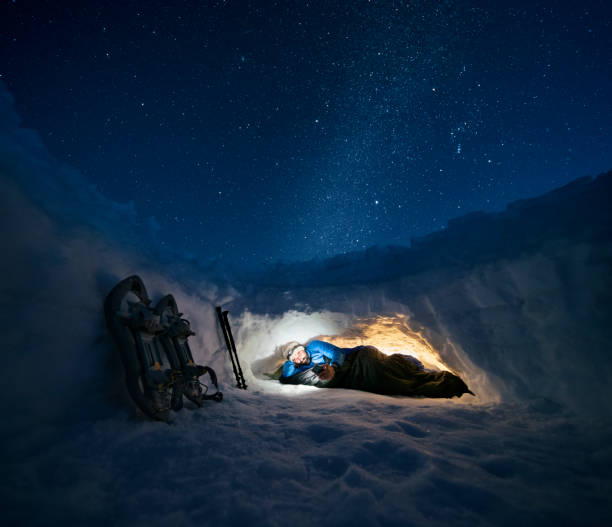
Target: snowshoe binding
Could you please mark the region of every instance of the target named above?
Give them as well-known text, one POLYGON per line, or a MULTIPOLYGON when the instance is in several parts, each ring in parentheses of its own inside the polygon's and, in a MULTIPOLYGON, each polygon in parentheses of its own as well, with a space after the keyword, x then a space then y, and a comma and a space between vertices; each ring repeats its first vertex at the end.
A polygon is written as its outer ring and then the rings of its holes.
MULTIPOLYGON (((193 393, 203 394, 197 377, 208 371, 216 388, 216 377, 211 369, 193 364, 193 359, 186 340, 189 334, 180 336, 184 341, 183 346, 188 351, 193 370, 183 364, 179 358, 173 339, 177 327, 175 318, 178 313, 174 299, 169 295, 163 298, 154 309, 150 307, 151 302, 141 278, 135 275, 123 280, 113 288, 106 298, 104 307, 107 324, 121 354, 128 391, 138 408, 151 418, 162 421, 169 421, 170 410, 179 411, 183 406, 183 393, 192 400, 193 393)), ((204 398, 212 398, 220 401, 222 396, 218 391, 213 396, 195 397, 199 406, 204 398)))
POLYGON ((222 393, 218 391, 217 376, 211 367, 196 365, 188 342, 188 337, 196 334, 191 329, 189 321, 183 318, 172 295, 167 295, 158 302, 155 311, 160 315, 160 320, 165 329, 162 339, 167 348, 173 351, 177 361, 177 367, 182 371, 182 387, 183 393, 187 398, 198 406, 202 406, 204 400, 211 399, 218 402, 222 400, 222 393), (207 394, 208 387, 200 382, 198 378, 208 372, 208 374, 216 390, 214 394, 207 394))

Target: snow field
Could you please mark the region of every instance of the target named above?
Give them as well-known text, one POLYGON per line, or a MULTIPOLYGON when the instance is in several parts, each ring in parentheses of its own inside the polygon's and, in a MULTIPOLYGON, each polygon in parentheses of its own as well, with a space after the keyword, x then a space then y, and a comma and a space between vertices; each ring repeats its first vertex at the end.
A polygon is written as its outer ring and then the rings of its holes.
POLYGON ((46 525, 59 522, 85 524, 151 525, 286 525, 366 525, 509 525, 518 521, 527 525, 552 525, 601 524, 609 507, 610 482, 605 467, 610 467, 609 425, 590 423, 588 428, 569 419, 559 408, 543 401, 530 407, 517 405, 464 406, 442 401, 413 400, 330 390, 317 392, 306 397, 290 397, 226 389, 226 401, 198 410, 180 412, 172 426, 136 420, 119 410, 112 418, 40 430, 22 440, 6 467, 2 493, 9 501, 8 524, 46 525))

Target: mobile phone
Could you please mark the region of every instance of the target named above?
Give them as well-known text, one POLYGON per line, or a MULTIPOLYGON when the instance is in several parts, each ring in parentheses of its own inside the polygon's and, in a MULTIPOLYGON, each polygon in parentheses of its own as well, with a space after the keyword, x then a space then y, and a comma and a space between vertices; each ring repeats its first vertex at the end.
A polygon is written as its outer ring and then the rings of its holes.
POLYGON ((324 365, 318 364, 313 367, 314 374, 315 373, 317 374, 324 370, 324 365))

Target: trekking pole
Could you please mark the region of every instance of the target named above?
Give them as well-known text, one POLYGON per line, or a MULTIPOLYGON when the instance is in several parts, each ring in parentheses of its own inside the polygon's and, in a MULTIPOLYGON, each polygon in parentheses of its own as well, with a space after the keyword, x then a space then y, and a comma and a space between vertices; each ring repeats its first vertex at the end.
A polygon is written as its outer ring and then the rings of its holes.
POLYGON ((242 388, 238 372, 234 358, 230 341, 228 332, 225 324, 226 324, 221 307, 217 305, 216 310, 225 341, 226 347, 228 351, 232 365, 233 370, 237 383, 237 388, 242 388))
POLYGON ((239 380, 239 384, 242 383, 242 389, 247 389, 247 387, 241 367, 239 361, 236 348, 228 318, 228 311, 223 311, 223 316, 229 337, 230 343, 232 347, 233 352, 235 356, 236 363, 238 370, 239 380))

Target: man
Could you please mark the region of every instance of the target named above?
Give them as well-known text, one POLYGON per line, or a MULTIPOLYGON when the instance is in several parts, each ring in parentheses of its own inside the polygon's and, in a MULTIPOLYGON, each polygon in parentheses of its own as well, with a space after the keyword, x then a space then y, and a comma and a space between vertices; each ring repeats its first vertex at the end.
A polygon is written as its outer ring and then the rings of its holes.
POLYGON ((324 341, 314 340, 305 347, 298 344, 289 349, 287 360, 283 366, 280 382, 286 384, 304 384, 325 387, 357 389, 387 395, 400 395, 450 398, 467 393, 474 395, 460 378, 451 372, 426 370, 418 360, 408 355, 394 354, 388 357, 373 346, 360 346, 353 348, 340 348, 324 341))

